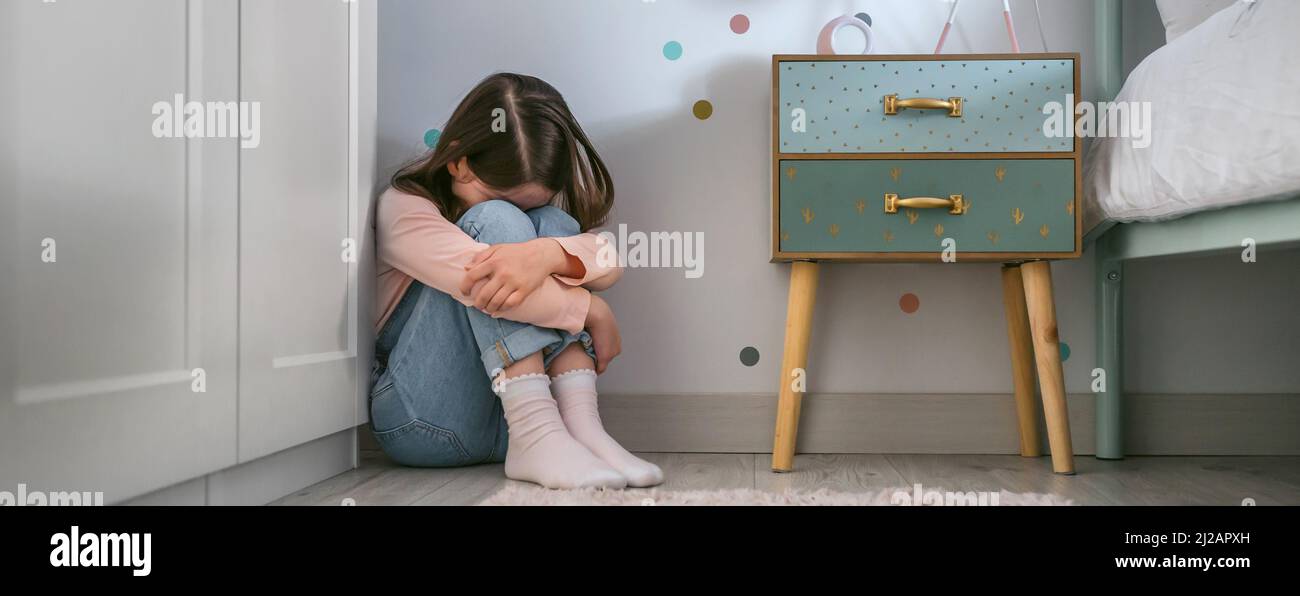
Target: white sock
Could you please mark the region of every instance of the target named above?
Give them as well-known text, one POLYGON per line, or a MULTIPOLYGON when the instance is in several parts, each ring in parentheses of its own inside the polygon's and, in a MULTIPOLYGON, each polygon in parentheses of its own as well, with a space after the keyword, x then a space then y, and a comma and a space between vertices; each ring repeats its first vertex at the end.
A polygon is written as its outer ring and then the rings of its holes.
POLYGON ((589 369, 580 369, 567 372, 555 377, 552 382, 552 389, 565 425, 569 433, 593 453, 620 472, 627 480, 630 487, 648 487, 663 483, 663 472, 658 466, 634 456, 607 434, 601 422, 597 406, 596 373, 589 369))
POLYGON ((505 463, 505 473, 508 478, 536 483, 548 488, 569 489, 590 487, 619 488, 626 486, 626 479, 571 436, 567 430, 549 390, 549 378, 544 374, 530 374, 501 381, 498 385, 498 393, 502 402, 509 433, 509 440, 505 463))

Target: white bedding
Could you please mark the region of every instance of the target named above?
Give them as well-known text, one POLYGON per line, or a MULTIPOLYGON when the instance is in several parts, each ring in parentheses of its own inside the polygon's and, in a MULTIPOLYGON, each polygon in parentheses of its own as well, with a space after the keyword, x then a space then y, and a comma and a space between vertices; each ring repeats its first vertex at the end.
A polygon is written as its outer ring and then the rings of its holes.
POLYGON ((1195 28, 1148 56, 1130 75, 1115 101, 1151 101, 1150 147, 1137 148, 1130 138, 1095 138, 1084 165, 1085 231, 1104 220, 1143 221, 1166 219, 1201 210, 1300 194, 1300 30, 1300 0, 1258 0, 1252 8, 1240 2, 1220 11, 1195 28))

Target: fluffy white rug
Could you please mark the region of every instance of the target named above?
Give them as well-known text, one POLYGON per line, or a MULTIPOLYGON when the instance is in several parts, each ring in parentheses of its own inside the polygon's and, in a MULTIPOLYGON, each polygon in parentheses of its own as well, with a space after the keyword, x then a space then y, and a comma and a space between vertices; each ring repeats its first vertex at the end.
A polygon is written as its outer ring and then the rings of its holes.
POLYGON ((916 486, 882 489, 874 492, 852 493, 820 489, 813 491, 790 489, 779 492, 772 492, 750 489, 712 490, 667 490, 655 489, 621 490, 584 489, 576 490, 550 490, 526 483, 510 482, 498 492, 478 504, 486 506, 791 506, 804 505, 827 506, 906 505, 949 505, 1050 506, 1073 505, 1071 500, 1050 494, 999 492, 993 493, 953 492, 916 486))

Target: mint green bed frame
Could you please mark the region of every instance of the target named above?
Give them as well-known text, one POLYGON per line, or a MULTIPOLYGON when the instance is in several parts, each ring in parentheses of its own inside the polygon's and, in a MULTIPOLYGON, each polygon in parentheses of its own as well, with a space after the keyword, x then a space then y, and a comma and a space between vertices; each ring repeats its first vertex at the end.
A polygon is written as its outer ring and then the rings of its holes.
MULTIPOLYGON (((1126 223, 1107 222, 1099 225, 1085 237, 1085 247, 1090 245, 1096 260, 1097 363, 1106 373, 1104 390, 1096 394, 1096 457, 1100 459, 1122 459, 1124 455, 1122 436, 1123 419, 1122 302, 1125 261, 1176 255, 1205 254, 1241 251, 1243 239, 1252 238, 1257 249, 1300 245, 1300 196, 1286 200, 1251 204, 1192 214, 1178 219, 1160 222, 1126 223)), ((1095 17, 1099 100, 1112 100, 1122 85, 1121 16, 1120 0, 1097 0, 1095 17)))

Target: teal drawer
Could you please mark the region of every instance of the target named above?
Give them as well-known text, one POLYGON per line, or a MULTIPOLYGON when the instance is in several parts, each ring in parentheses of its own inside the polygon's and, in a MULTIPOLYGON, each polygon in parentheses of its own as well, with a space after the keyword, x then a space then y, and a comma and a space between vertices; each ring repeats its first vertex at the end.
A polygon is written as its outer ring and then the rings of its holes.
POLYGON ((908 252, 918 260, 936 260, 945 247, 944 239, 951 239, 959 259, 1006 260, 1019 257, 1054 258, 1077 256, 1077 228, 1075 220, 1076 162, 1071 158, 1053 159, 916 159, 912 160, 788 159, 779 160, 777 206, 777 259, 816 258, 870 259, 878 255, 908 260, 908 252), (886 193, 903 198, 961 196, 965 212, 953 215, 948 208, 899 208, 895 214, 885 213, 886 193))
POLYGON ((941 153, 1074 152, 1074 138, 1050 138, 1043 132, 1046 117, 1042 110, 1049 101, 1067 105, 1067 95, 1076 94, 1077 54, 1038 54, 1006 59, 992 59, 981 56, 876 56, 827 58, 804 56, 777 56, 774 60, 776 122, 779 132, 776 151, 783 154, 868 153, 941 153), (936 109, 901 109, 894 115, 885 115, 884 104, 887 94, 902 98, 962 99, 961 117, 951 117, 947 111, 936 109))

